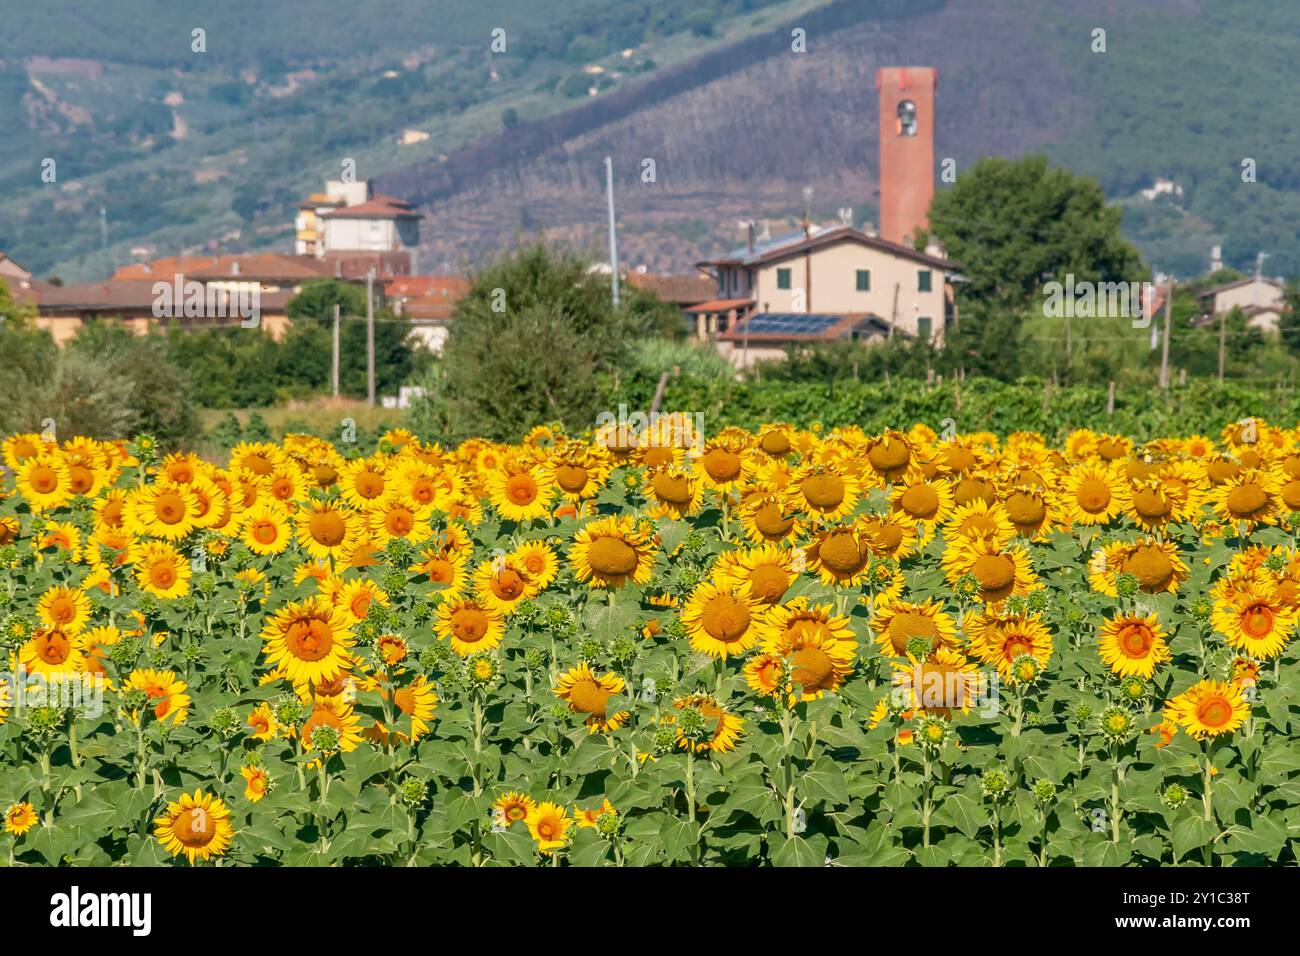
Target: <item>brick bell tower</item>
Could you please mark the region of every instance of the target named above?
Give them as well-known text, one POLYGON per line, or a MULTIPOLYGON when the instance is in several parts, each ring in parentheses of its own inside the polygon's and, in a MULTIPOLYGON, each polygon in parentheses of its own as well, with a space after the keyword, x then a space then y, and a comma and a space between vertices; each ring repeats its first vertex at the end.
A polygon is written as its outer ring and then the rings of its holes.
POLYGON ((929 206, 934 193, 934 105, 938 79, 937 69, 929 67, 893 67, 878 69, 876 83, 879 96, 880 159, 880 233, 882 238, 897 243, 908 243, 917 230, 927 226, 929 206))

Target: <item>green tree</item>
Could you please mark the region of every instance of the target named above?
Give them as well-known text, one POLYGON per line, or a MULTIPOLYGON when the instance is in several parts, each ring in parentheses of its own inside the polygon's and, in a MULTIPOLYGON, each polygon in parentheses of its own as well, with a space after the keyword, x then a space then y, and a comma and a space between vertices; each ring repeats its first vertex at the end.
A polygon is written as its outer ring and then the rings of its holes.
POLYGON ((411 421, 435 422, 445 433, 424 435, 451 441, 477 434, 496 439, 517 439, 538 422, 558 420, 577 430, 592 424, 601 404, 602 384, 627 362, 633 342, 655 330, 649 313, 624 306, 615 311, 610 300, 608 278, 591 272, 587 260, 570 251, 536 242, 516 249, 481 271, 454 311, 443 359, 421 381, 430 394, 413 409, 411 421))
POLYGON ((1018 160, 985 157, 959 176, 955 186, 934 196, 930 212, 931 231, 944 242, 949 256, 959 263, 963 277, 962 292, 967 299, 1022 305, 1042 296, 1043 283, 1072 273, 1078 281, 1139 281, 1146 273, 1138 251, 1121 236, 1122 209, 1107 206, 1099 182, 1050 166, 1046 156, 1031 156, 1018 160))

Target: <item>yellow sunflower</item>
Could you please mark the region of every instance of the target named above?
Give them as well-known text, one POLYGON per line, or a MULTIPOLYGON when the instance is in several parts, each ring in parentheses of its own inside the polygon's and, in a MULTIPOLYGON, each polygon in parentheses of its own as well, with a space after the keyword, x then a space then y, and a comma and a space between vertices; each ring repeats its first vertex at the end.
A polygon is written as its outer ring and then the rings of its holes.
POLYGON ((365 518, 336 502, 316 501, 298 513, 295 520, 298 541, 310 556, 318 560, 330 559, 343 560, 349 557, 356 548, 362 535, 365 518))
POLYGON ((163 816, 155 820, 155 835, 164 848, 174 856, 184 854, 190 863, 224 855, 231 843, 233 829, 229 821, 230 811, 219 797, 196 789, 193 795, 183 793, 179 801, 169 803, 163 816))
POLYGON ((1022 547, 997 548, 981 540, 958 538, 947 540, 942 562, 945 573, 950 583, 954 585, 966 575, 972 576, 977 584, 976 598, 987 604, 998 604, 1013 595, 1024 595, 1040 587, 1029 560, 1028 552, 1022 547))
POLYGON ((982 614, 968 616, 965 629, 970 636, 970 650, 979 661, 987 665, 993 665, 1004 678, 1011 676, 1013 662, 1025 655, 1033 657, 1041 667, 1046 667, 1053 653, 1053 638, 1038 614, 1000 614, 985 610, 982 614))
POLYGON ((1241 469, 1234 476, 1223 481, 1210 491, 1207 502, 1221 518, 1226 523, 1252 530, 1259 524, 1274 524, 1282 517, 1281 484, 1276 474, 1260 469, 1241 469))
POLYGON ((585 526, 575 535, 570 557, 576 579, 597 588, 619 588, 630 582, 637 585, 644 585, 650 580, 655 553, 648 537, 636 524, 630 516, 602 518, 585 526))
POLYGON ((955 646, 957 642, 955 620, 942 609, 940 602, 930 600, 918 603, 896 600, 882 605, 871 618, 870 625, 877 635, 876 644, 882 654, 892 657, 902 657, 907 654, 909 641, 918 637, 928 640, 933 648, 940 646, 955 646))
POLYGON ((1071 524, 1091 526, 1108 524, 1118 515, 1121 507, 1119 485, 1112 467, 1096 462, 1089 462, 1071 469, 1065 475, 1061 487, 1061 500, 1071 524))
POLYGON ((254 553, 262 556, 280 554, 289 547, 293 539, 289 518, 283 507, 269 502, 263 502, 243 513, 241 517, 240 539, 254 553))
POLYGON ((508 471, 495 470, 489 473, 486 478, 488 497, 494 507, 503 518, 517 522, 525 522, 548 515, 551 501, 555 494, 555 485, 547 480, 544 469, 539 466, 523 467, 517 465, 508 471))
POLYGON ((566 845, 568 832, 572 820, 568 817, 566 808, 551 802, 543 802, 529 810, 525 818, 525 822, 533 839, 536 841, 538 850, 544 854, 549 854, 566 845))
POLYGON ((1165 719, 1185 730, 1189 735, 1198 740, 1233 732, 1242 726, 1249 715, 1250 708, 1240 688, 1232 683, 1209 680, 1202 680, 1167 702, 1164 709, 1165 719))
MULTIPOLYGON (((138 690, 144 693, 156 719, 160 721, 170 720, 174 725, 185 722, 192 699, 186 692, 188 684, 178 679, 173 671, 149 669, 136 669, 130 674, 125 686, 129 690, 138 690)), ((137 719, 138 715, 132 713, 132 719, 137 719)))
POLYGON ((91 605, 88 596, 78 589, 60 585, 51 588, 42 595, 37 604, 37 614, 40 620, 46 627, 60 630, 69 635, 79 635, 88 624, 91 613, 91 605))
POLYGON ((15 486, 27 501, 33 512, 39 513, 60 507, 72 498, 71 479, 67 466, 61 456, 38 454, 23 459, 16 467, 15 486))
POLYGON ((586 715, 585 723, 590 734, 611 731, 623 726, 630 716, 630 711, 622 710, 612 714, 608 713, 608 702, 610 697, 623 691, 625 684, 623 678, 611 672, 599 677, 584 660, 566 673, 559 676, 553 690, 554 695, 568 704, 572 712, 586 715))
POLYGON ((40 821, 31 802, 21 802, 13 804, 7 808, 4 819, 5 823, 5 831, 15 837, 21 837, 31 830, 40 821))
POLYGON ((287 604, 268 619, 261 634, 264 645, 263 652, 268 662, 284 671, 286 677, 295 684, 317 684, 337 678, 349 663, 349 651, 353 642, 351 633, 352 619, 345 608, 332 605, 327 598, 319 596, 287 604))
POLYGON ((159 541, 150 541, 138 545, 134 548, 130 558, 135 571, 137 583, 140 589, 160 599, 168 600, 185 596, 189 592, 192 573, 190 562, 172 545, 159 541))
POLYGON ((509 826, 514 823, 526 820, 529 813, 536 807, 536 803, 531 796, 518 791, 509 791, 496 799, 493 804, 493 815, 504 826, 509 826))
POLYGON ((1148 680, 1154 675, 1157 665, 1171 659, 1165 635, 1156 615, 1122 614, 1109 619, 1102 628, 1099 641, 1099 654, 1103 662, 1119 677, 1138 676, 1148 680))
POLYGON ((1259 660, 1268 660, 1280 654, 1293 634, 1299 616, 1296 609, 1282 603, 1277 588, 1267 586, 1261 582, 1248 583, 1228 601, 1215 600, 1211 618, 1215 630, 1224 635, 1229 645, 1259 660))
POLYGON ((451 648, 460 656, 467 657, 479 652, 491 650, 500 644, 504 634, 504 619, 500 612, 483 605, 476 599, 459 598, 455 599, 445 599, 438 605, 435 632, 441 637, 450 641, 451 648))
POLYGON ((683 750, 693 749, 697 752, 727 752, 734 749, 743 731, 744 719, 730 713, 712 696, 704 694, 693 694, 675 699, 672 706, 678 711, 692 710, 702 718, 703 734, 693 738, 687 738, 680 729, 680 721, 677 721, 677 746, 683 750))
POLYGON ((200 508, 199 498, 189 486, 166 481, 158 481, 132 491, 128 497, 127 510, 128 527, 136 534, 176 541, 188 535, 195 527, 200 508))
POLYGON ((19 661, 28 673, 35 673, 50 678, 83 671, 85 663, 85 646, 81 636, 67 634, 55 628, 38 629, 19 650, 19 661))
POLYGON ((830 527, 820 530, 804 550, 808 567, 816 572, 824 584, 851 587, 861 583, 868 571, 871 555, 871 540, 867 533, 857 524, 830 527))
POLYGON ((708 581, 698 585, 691 593, 680 617, 688 632, 690 646, 697 652, 724 659, 729 656, 743 653, 758 643, 766 609, 753 595, 748 585, 725 581, 708 581))

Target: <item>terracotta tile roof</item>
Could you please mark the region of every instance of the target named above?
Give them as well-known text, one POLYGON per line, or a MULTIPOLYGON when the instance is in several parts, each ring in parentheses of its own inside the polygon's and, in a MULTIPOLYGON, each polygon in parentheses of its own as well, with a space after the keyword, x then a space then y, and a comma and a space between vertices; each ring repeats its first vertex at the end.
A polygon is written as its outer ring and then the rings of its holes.
POLYGON ((170 277, 178 273, 189 274, 196 270, 213 266, 217 263, 218 257, 209 255, 189 256, 184 255, 158 258, 150 261, 134 263, 119 267, 111 278, 115 280, 128 280, 155 279, 163 277, 170 277))
MULTIPOLYGON (((60 287, 45 285, 40 288, 36 303, 41 314, 80 312, 97 314, 128 313, 146 313, 151 315, 156 297, 154 290, 155 283, 166 279, 156 278, 146 280, 106 280, 102 282, 74 284, 60 287)), ((262 311, 283 311, 292 295, 288 290, 274 293, 262 293, 258 299, 262 311)))
POLYGON ((322 214, 320 218, 329 219, 418 219, 419 215, 410 204, 398 201, 372 199, 364 203, 338 208, 322 214))
POLYGON ((717 283, 712 277, 701 274, 677 275, 662 275, 633 272, 627 276, 628 285, 651 292, 662 300, 682 305, 694 305, 711 298, 716 292, 717 283))
POLYGON ((221 256, 211 265, 186 272, 187 276, 200 280, 231 279, 254 279, 266 281, 283 281, 296 282, 310 279, 329 278, 334 275, 326 263, 314 257, 271 253, 221 256))
POLYGON ((684 311, 701 313, 726 312, 736 308, 741 310, 754 304, 754 299, 713 299, 689 307, 684 311))
POLYGON ((442 299, 458 299, 468 290, 470 283, 467 279, 456 276, 423 275, 419 276, 399 276, 385 282, 384 293, 388 298, 404 297, 409 298, 432 297, 442 299))

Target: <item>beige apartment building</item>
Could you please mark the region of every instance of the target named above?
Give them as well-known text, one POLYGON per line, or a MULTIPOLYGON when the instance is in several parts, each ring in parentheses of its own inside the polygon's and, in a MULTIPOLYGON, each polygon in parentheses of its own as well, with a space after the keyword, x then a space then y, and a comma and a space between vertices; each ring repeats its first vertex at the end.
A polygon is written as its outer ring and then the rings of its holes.
POLYGON ((1207 316, 1217 316, 1239 308, 1248 318, 1248 326, 1267 332, 1276 333, 1281 313, 1285 310, 1284 288, 1281 282, 1272 279, 1255 276, 1209 289, 1201 295, 1202 306, 1207 316))
POLYGON ((741 248, 720 258, 697 264, 715 277, 718 297, 689 310, 696 316, 698 337, 707 338, 742 332, 743 321, 753 315, 813 315, 872 318, 872 327, 911 337, 921 337, 939 344, 951 312, 949 280, 955 266, 934 248, 924 253, 844 225, 783 236, 767 242, 741 248))

